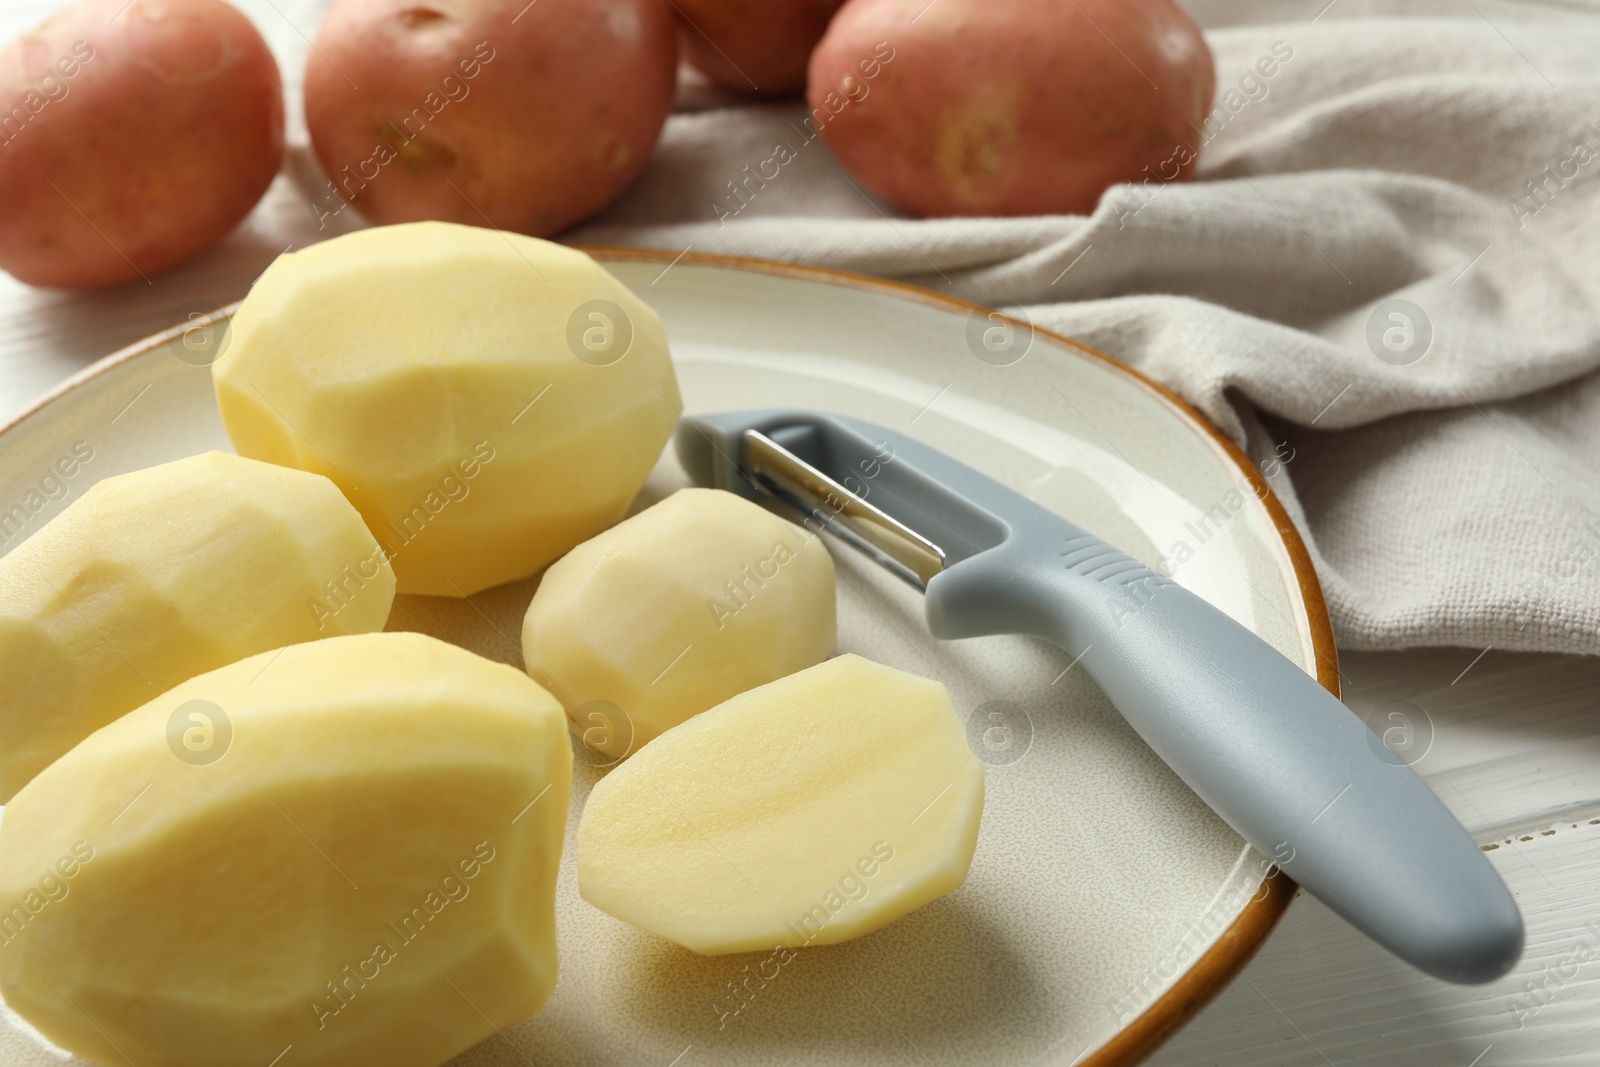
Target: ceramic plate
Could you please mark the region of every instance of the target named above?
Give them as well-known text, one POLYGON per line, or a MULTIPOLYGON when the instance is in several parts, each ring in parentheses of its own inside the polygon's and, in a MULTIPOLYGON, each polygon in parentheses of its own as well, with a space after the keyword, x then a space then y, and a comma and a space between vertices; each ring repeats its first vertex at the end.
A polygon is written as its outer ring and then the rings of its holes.
MULTIPOLYGON (((561 982, 544 1012, 459 1057, 464 1065, 912 1065, 1133 1064, 1219 990, 1256 949, 1294 891, 1151 753, 1063 651, 1016 636, 937 644, 925 633, 919 594, 839 547, 839 647, 946 683, 987 766, 987 800, 976 858, 964 887, 867 938, 804 951, 776 973, 755 973, 760 957, 703 958, 624 925, 578 897, 571 834, 598 770, 579 760, 558 894, 561 982)), ((784 405, 830 409, 898 429, 961 458, 1144 560, 1210 600, 1331 686, 1335 663, 1326 615, 1305 550, 1251 463, 1175 397, 1111 360, 1061 337, 922 291, 855 276, 761 263, 603 251, 611 269, 663 315, 689 412, 784 405)), ((166 334, 100 361, 0 432, 0 552, 14 546, 98 479, 227 444, 213 401, 204 344, 166 334), (51 476, 53 463, 76 448, 94 453, 70 480, 51 476)), ((467 601, 400 597, 389 628, 423 630, 520 667, 517 638, 534 581, 494 588, 467 601)), ((0 1060, 15 1067, 61 1064, 63 1056, 9 1014, 0 1021, 0 1060)), ((685 483, 670 455, 654 471, 640 506, 685 483)))

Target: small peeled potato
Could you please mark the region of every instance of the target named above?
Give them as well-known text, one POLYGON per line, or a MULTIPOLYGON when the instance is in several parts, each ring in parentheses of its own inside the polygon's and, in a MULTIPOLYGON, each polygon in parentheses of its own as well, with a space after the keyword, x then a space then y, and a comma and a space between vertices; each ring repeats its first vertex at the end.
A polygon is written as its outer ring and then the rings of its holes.
POLYGON ((336 638, 264 653, 190 680, 91 736, 34 780, 6 806, 0 841, 0 986, 8 1006, 57 1044, 97 1063, 168 1067, 267 1067, 279 1058, 308 1067, 433 1067, 540 1010, 556 983, 554 889, 567 812, 572 756, 558 703, 520 672, 423 635, 392 632, 336 638))
POLYGON ((596 783, 587 801, 577 835, 579 887, 584 899, 617 918, 705 955, 841 942, 870 933, 963 884, 975 849, 984 793, 983 766, 971 752, 951 698, 942 684, 846 654, 735 697, 671 730, 596 783))
POLYGON ((278 68, 265 42, 246 16, 222 0, 88 0, 60 11, 0 50, 0 267, 32 285, 88 289, 141 281, 193 257, 222 239, 249 214, 276 176, 284 155, 284 104, 278 68))
POLYGON ((0 561, 0 801, 9 800, 29 779, 88 735, 184 679, 262 651, 318 638, 383 629, 396 586, 382 551, 356 512, 332 483, 322 477, 213 451, 101 481, 0 561))
POLYGON ((461 597, 528 575, 622 518, 674 429, 681 406, 664 330, 656 313, 587 254, 551 242, 475 227, 429 222, 366 229, 280 257, 256 282, 231 324, 231 343, 212 370, 223 425, 239 454, 323 474, 344 490, 390 555, 400 592, 461 597))
POLYGON ((687 488, 582 544, 549 568, 528 610, 522 634, 527 669, 562 701, 574 726, 591 747, 615 758, 626 756, 677 724, 735 695, 820 662, 833 650, 836 632, 835 580, 832 559, 819 537, 734 494, 720 490, 687 488))

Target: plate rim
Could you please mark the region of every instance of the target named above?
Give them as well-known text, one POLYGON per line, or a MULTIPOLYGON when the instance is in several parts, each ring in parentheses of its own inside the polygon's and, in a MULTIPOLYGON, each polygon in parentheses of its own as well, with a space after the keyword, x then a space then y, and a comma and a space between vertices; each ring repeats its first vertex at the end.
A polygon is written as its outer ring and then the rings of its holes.
MULTIPOLYGON (((1062 334, 978 304, 904 282, 833 268, 794 264, 751 257, 617 246, 571 245, 602 262, 627 260, 675 265, 681 263, 789 278, 871 292, 948 311, 985 314, 1042 335, 1069 351, 1133 383, 1170 410, 1242 475, 1268 513, 1295 577, 1312 644, 1319 683, 1336 697, 1340 696, 1338 658, 1326 602, 1307 547, 1280 500, 1248 456, 1199 411, 1170 388, 1104 352, 1062 334)), ((1297 894, 1298 885, 1274 867, 1263 887, 1212 944, 1193 961, 1176 982, 1086 1058, 1072 1061, 1075 1067, 1132 1067, 1147 1058, 1213 1000, 1253 958, 1297 894)), ((81 368, 0 424, 0 444, 4 436, 72 392, 109 371, 165 345, 195 326, 193 322, 180 324, 127 345, 81 368)), ((231 318, 241 302, 233 302, 196 321, 207 323, 231 318)))

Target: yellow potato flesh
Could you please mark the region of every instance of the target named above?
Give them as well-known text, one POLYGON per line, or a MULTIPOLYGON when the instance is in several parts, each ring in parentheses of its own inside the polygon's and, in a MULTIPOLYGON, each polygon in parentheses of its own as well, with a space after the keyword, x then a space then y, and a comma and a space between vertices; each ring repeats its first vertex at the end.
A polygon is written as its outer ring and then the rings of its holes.
POLYGON ((93 735, 31 782, 5 810, 0 837, 0 984, 8 1005, 60 1046, 102 1064, 147 1067, 266 1067, 290 1045, 297 1065, 431 1067, 539 1010, 555 984, 554 886, 567 809, 572 757, 559 704, 522 673, 422 635, 394 633, 335 638, 259 655, 189 681, 93 735), (173 712, 196 700, 224 710, 206 712, 223 753, 192 754, 169 734, 173 712))
POLYGON ((232 322, 229 347, 212 367, 218 403, 229 436, 239 454, 325 474, 346 492, 378 539, 391 550, 400 592, 460 596, 531 574, 622 517, 675 426, 681 404, 660 318, 588 255, 550 242, 473 227, 429 221, 361 231, 278 258, 256 284, 232 322))
POLYGON ((833 943, 867 934, 962 885, 974 852, 983 800, 983 767, 967 747, 961 723, 943 685, 847 654, 740 695, 664 734, 596 784, 585 805, 577 841, 580 892, 585 899, 613 916, 705 955, 833 943))
POLYGON ((359 515, 326 478, 214 452, 103 480, 0 561, 0 800, 9 800, 31 777, 90 733, 187 678, 264 650, 321 637, 381 630, 388 616, 395 589, 393 573, 359 515))
POLYGON ((687 488, 575 548, 547 570, 525 618, 523 654, 530 673, 561 699, 577 731, 591 747, 613 757, 623 757, 677 724, 740 693, 820 662, 833 650, 836 632, 835 578, 832 559, 819 537, 730 492, 687 488))

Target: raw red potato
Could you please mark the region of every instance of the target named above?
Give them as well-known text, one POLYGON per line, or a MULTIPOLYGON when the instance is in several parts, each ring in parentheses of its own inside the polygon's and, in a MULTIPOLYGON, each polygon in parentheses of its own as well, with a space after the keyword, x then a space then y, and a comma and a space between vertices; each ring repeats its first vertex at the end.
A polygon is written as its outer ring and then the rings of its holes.
POLYGON ((92 289, 145 279, 199 254, 230 232, 255 206, 277 173, 283 158, 283 104, 279 71, 263 40, 245 16, 218 0, 89 0, 56 14, 0 51, 0 266, 21 280, 39 286, 92 289))
POLYGON ((1196 24, 1171 0, 853 0, 836 17, 811 59, 808 91, 811 119, 848 170, 868 189, 908 212, 924 216, 1089 213, 1109 186, 1122 181, 1177 181, 1191 174, 1214 89, 1214 61, 1196 24))
POLYGON ((666 0, 433 0, 340 0, 331 7, 315 38, 305 76, 306 118, 314 149, 330 182, 318 214, 336 214, 349 203, 373 224, 436 220, 499 227, 537 236, 557 233, 608 204, 630 184, 645 164, 673 103, 677 60, 676 25, 666 0))
POLYGON ((675 0, 674 4, 682 29, 681 40, 689 63, 719 85, 741 93, 775 95, 794 93, 805 88, 808 59, 843 0, 675 0))

